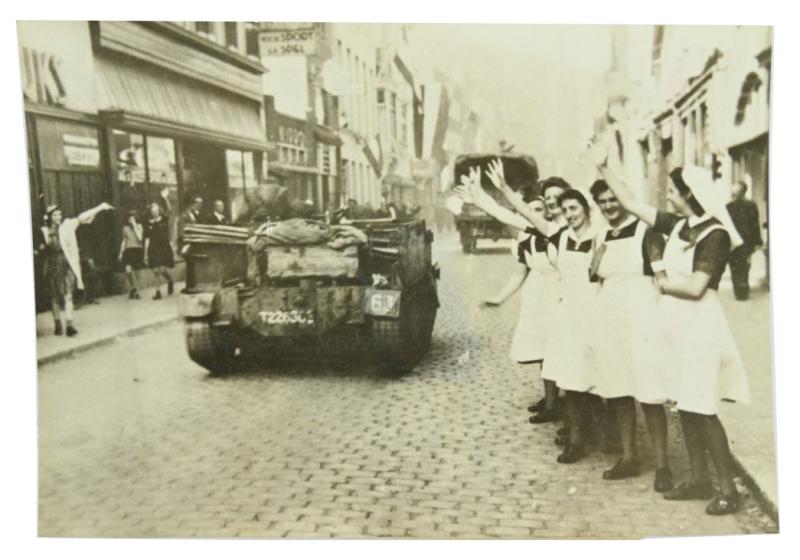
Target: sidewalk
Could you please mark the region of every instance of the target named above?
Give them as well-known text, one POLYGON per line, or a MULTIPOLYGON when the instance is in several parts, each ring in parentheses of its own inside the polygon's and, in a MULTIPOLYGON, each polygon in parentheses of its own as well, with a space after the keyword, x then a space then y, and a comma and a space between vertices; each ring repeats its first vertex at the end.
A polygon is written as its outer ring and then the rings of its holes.
POLYGON ((74 317, 78 335, 73 337, 55 336, 53 318, 50 312, 37 314, 36 323, 37 349, 37 361, 40 366, 98 346, 110 343, 122 336, 131 335, 148 328, 162 325, 176 320, 178 313, 178 295, 183 287, 183 282, 175 284, 175 294, 158 301, 152 301, 153 289, 145 289, 140 300, 129 300, 127 295, 105 297, 98 299, 99 303, 86 305, 76 309, 74 317))
POLYGON ((776 518, 778 504, 775 442, 770 293, 762 289, 754 290, 749 301, 735 301, 731 289, 721 286, 720 293, 728 320, 744 362, 751 390, 751 405, 722 403, 720 416, 731 444, 732 453, 761 495, 763 506, 776 518))

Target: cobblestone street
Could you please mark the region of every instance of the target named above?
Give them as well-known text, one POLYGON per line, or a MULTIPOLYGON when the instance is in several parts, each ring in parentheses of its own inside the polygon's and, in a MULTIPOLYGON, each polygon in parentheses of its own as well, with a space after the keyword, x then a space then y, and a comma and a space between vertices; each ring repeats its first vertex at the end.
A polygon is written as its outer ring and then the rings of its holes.
MULTIPOLYGON (((616 458, 595 452, 577 465, 556 464, 555 425, 531 426, 525 408, 541 396, 541 383, 530 367, 512 364, 507 352, 516 312, 516 298, 500 310, 480 310, 478 302, 504 281, 513 263, 507 249, 485 250, 476 255, 462 255, 454 237, 443 237, 434 244, 443 275, 439 288, 441 303, 431 352, 411 374, 396 379, 361 366, 356 369, 304 365, 214 379, 187 358, 181 324, 175 323, 39 368, 39 532, 41 536, 158 537, 178 536, 239 537, 610 538, 775 532, 776 528, 749 497, 738 515, 715 518, 704 514, 705 502, 667 502, 652 490, 653 465, 644 433, 641 446, 644 469, 640 477, 619 482, 603 482, 601 474, 616 458)), ((688 468, 673 412, 670 441, 676 479, 682 480, 688 468)))

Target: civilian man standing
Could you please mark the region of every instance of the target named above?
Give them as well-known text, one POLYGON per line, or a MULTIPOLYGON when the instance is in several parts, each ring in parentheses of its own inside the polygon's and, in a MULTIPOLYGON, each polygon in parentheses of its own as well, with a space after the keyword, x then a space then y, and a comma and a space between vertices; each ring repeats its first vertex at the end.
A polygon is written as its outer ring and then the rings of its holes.
POLYGON ((732 200, 727 206, 731 218, 744 243, 731 251, 729 262, 735 296, 737 300, 747 300, 749 296, 749 277, 752 253, 763 244, 760 227, 758 208, 754 202, 745 198, 747 187, 746 183, 739 181, 732 186, 732 200))

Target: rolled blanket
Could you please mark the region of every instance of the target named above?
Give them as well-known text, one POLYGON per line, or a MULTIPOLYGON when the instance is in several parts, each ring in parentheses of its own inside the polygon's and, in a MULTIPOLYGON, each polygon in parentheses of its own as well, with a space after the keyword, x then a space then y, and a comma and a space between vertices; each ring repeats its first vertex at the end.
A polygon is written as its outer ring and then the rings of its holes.
POLYGON ((367 235, 361 230, 353 226, 345 225, 337 225, 331 227, 331 237, 327 244, 328 247, 336 250, 340 250, 350 246, 366 244, 368 240, 367 235))

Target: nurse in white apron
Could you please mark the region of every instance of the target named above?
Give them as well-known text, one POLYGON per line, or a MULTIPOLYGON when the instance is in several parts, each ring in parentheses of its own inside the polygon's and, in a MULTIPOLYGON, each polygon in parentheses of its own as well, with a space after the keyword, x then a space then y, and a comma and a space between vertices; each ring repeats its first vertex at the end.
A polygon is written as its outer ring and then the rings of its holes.
MULTIPOLYGON (((515 213, 499 205, 481 187, 480 169, 472 168, 469 176, 461 176, 462 184, 454 190, 465 202, 474 204, 500 221, 522 232, 518 246, 518 260, 524 264, 527 276, 523 288, 520 314, 512 342, 512 359, 519 362, 538 363, 541 369, 553 311, 558 298, 558 285, 557 274, 549 260, 547 251, 548 235, 539 232, 552 232, 556 225, 545 218, 541 199, 530 206, 523 201, 519 201, 527 217, 515 213)), ((554 383, 545 381, 545 400, 530 407, 531 412, 535 408, 538 414, 529 420, 534 423, 558 420, 557 407, 558 389, 554 383)), ((500 293, 484 304, 492 306, 501 304, 518 288, 520 281, 516 273, 500 293)), ((501 162, 494 163, 501 167, 501 162)))
MULTIPOLYGON (((521 291, 519 315, 512 339, 510 352, 512 360, 520 364, 541 363, 549 329, 545 318, 551 317, 557 283, 557 274, 547 256, 547 237, 535 235, 527 231, 519 234, 515 249, 518 267, 498 294, 485 301, 485 305, 492 307, 501 305, 519 289, 521 291)), ((536 198, 528 204, 534 212, 544 215, 544 201, 540 198, 536 198)))
POLYGON ((589 394, 596 386, 594 366, 589 344, 597 284, 590 282, 589 272, 592 260, 593 241, 596 234, 590 224, 590 208, 587 200, 579 191, 572 189, 561 195, 559 202, 569 225, 550 238, 549 255, 559 272, 560 300, 556 308, 545 354, 546 358, 542 373, 544 379, 552 382, 565 391, 565 425, 567 429, 565 449, 558 458, 559 463, 573 463, 585 456, 585 416, 593 407, 589 394))
POLYGON ((672 477, 667 458, 667 420, 663 404, 666 400, 658 356, 653 350, 656 333, 653 321, 659 297, 653 267, 662 263, 665 242, 663 237, 623 208, 605 181, 597 180, 590 189, 593 198, 608 222, 601 230, 596 242, 596 278, 600 286, 596 302, 596 324, 593 330, 592 347, 597 366, 597 394, 605 398, 619 428, 623 457, 610 469, 602 473, 605 480, 616 480, 640 475, 640 466, 636 441, 636 401, 640 401, 654 448, 656 467, 654 486, 656 491, 663 492, 672 488, 672 477))
MULTIPOLYGON (((530 255, 533 268, 541 273, 543 281, 540 285, 537 307, 537 338, 542 341, 541 334, 547 333, 548 338, 556 306, 560 298, 560 285, 556 270, 550 261, 547 249, 549 237, 568 226, 559 203, 560 196, 572 187, 562 178, 553 176, 542 181, 540 185, 547 216, 547 229, 540 230, 545 224, 540 221, 541 213, 532 210, 526 206, 524 198, 510 188, 505 181, 502 161, 496 160, 491 162, 487 174, 492 183, 530 225, 525 233, 530 234, 530 255)), ((553 380, 543 379, 544 397, 539 401, 528 407, 528 411, 536 414, 528 419, 531 424, 554 422, 561 418, 559 407, 559 389, 553 380)), ((509 217, 502 212, 494 216, 503 221, 509 217)), ((519 329, 518 333, 523 341, 525 331, 519 329)), ((559 428, 559 436, 564 436, 564 428, 559 428)), ((519 216, 512 214, 514 220, 519 220, 519 216)))
MULTIPOLYGON (((549 239, 548 256, 559 272, 560 300, 557 306, 546 346, 542 377, 566 391, 565 406, 565 419, 568 430, 566 447, 557 460, 562 463, 573 463, 584 457, 584 412, 590 408, 588 393, 594 386, 589 348, 589 322, 596 286, 588 280, 595 232, 591 229, 589 204, 585 197, 572 188, 561 195, 558 202, 570 227, 561 230, 549 239)), ((488 176, 521 214, 516 214, 498 205, 480 186, 480 170, 472 168, 469 177, 462 177, 462 184, 455 191, 466 200, 498 219, 521 230, 528 221, 537 231, 546 231, 549 225, 543 217, 527 210, 518 198, 505 183, 502 166, 498 160, 489 165, 488 176)))
POLYGON ((738 510, 740 501, 733 479, 733 466, 726 433, 717 415, 721 399, 749 403, 749 389, 743 364, 716 292, 732 246, 742 243, 725 209, 724 196, 711 179, 707 170, 695 167, 677 168, 670 173, 671 182, 666 197, 676 213, 662 212, 635 199, 616 173, 607 168, 608 138, 592 143, 592 157, 622 205, 629 211, 668 237, 664 257, 666 280, 660 283, 662 294, 655 318, 659 328, 669 366, 664 381, 669 398, 677 403, 691 467, 690 479, 664 494, 665 499, 676 500, 710 499, 705 512, 711 515, 729 514, 738 510), (718 493, 714 494, 706 463, 706 449, 710 454, 719 482, 718 493))

